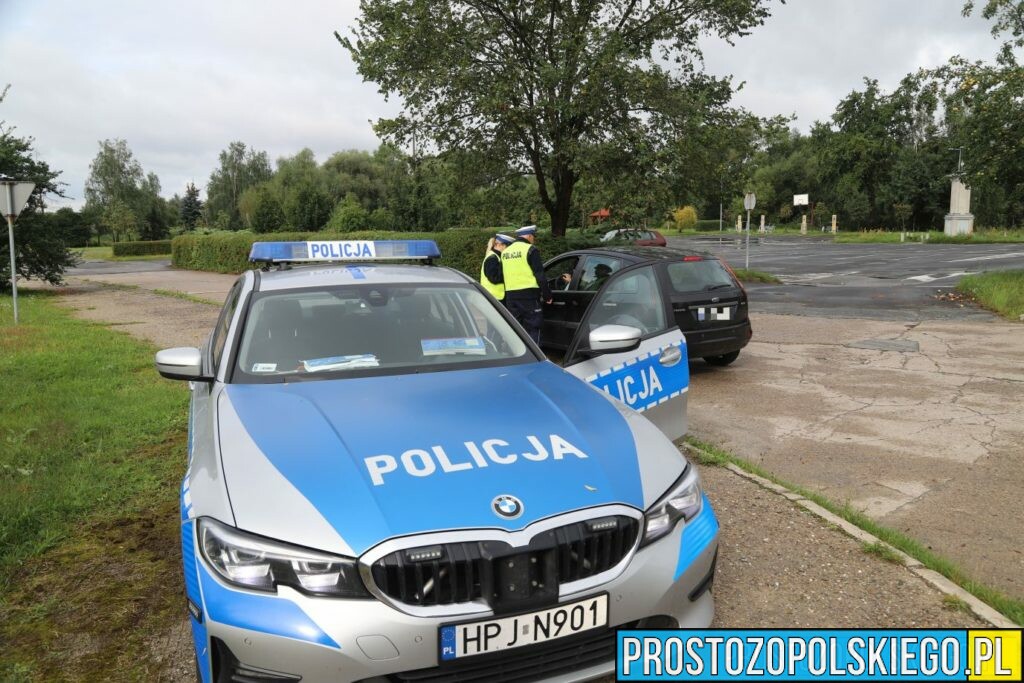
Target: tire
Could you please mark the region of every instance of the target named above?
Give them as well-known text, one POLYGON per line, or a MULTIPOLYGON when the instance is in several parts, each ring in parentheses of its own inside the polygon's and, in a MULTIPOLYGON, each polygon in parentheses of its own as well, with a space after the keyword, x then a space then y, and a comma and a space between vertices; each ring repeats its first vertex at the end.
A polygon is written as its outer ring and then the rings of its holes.
POLYGON ((723 367, 728 365, 735 361, 738 357, 740 352, 739 350, 716 356, 712 356, 704 357, 705 362, 713 366, 723 367))

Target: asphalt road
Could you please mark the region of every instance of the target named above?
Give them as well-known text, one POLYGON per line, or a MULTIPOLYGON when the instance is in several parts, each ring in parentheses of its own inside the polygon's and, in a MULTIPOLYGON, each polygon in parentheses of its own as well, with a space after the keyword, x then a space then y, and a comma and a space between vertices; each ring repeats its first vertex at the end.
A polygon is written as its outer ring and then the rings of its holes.
POLYGON ((68 270, 66 274, 74 276, 110 275, 144 272, 166 271, 170 269, 170 259, 165 260, 110 261, 102 260, 84 260, 77 266, 68 270))
MULTIPOLYGON (((782 314, 909 321, 941 319, 968 319, 991 320, 993 316, 980 308, 940 299, 939 295, 950 292, 963 275, 991 270, 1024 269, 1024 244, 926 245, 915 243, 893 244, 836 244, 829 238, 805 237, 752 237, 750 243, 750 268, 774 274, 783 281, 782 285, 749 285, 752 311, 782 314)), ((738 267, 744 266, 746 258, 743 240, 734 236, 716 237, 668 238, 669 245, 711 252, 738 267)))

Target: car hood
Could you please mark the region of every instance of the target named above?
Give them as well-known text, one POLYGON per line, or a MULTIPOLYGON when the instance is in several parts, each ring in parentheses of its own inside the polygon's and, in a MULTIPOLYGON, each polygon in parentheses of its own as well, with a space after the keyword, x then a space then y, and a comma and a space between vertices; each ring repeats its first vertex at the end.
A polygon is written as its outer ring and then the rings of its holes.
POLYGON ((276 384, 228 385, 219 397, 218 420, 224 477, 237 527, 251 532, 318 549, 356 555, 391 537, 441 530, 492 527, 516 531, 539 519, 577 509, 616 503, 643 509, 680 474, 686 462, 663 436, 645 420, 549 362, 495 368, 276 384), (522 514, 514 519, 501 518, 491 504, 501 495, 513 495, 522 501, 522 514))

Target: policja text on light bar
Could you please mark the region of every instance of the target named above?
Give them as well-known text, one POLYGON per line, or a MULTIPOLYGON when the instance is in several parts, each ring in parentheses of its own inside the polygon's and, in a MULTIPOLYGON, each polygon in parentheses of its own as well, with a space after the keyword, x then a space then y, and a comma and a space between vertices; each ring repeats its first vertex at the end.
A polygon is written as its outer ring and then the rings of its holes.
POLYGON ((299 242, 257 242, 252 245, 249 257, 250 262, 280 263, 287 262, 328 262, 394 260, 404 260, 408 259, 425 260, 440 258, 441 254, 438 245, 433 240, 402 240, 380 241, 356 240, 316 240, 299 242))

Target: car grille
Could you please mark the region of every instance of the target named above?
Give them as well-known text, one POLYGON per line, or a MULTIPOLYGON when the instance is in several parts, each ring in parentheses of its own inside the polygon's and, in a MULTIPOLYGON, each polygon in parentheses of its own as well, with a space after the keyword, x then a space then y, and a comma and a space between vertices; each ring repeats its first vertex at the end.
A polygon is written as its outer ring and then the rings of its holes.
POLYGON ((625 516, 610 516, 566 525, 538 533, 526 547, 514 547, 501 541, 479 541, 441 544, 395 551, 377 560, 371 567, 373 581, 381 592, 399 602, 416 606, 448 605, 483 600, 497 612, 524 608, 530 603, 550 602, 557 597, 559 585, 588 578, 613 568, 625 558, 635 545, 639 529, 639 520, 625 516))

